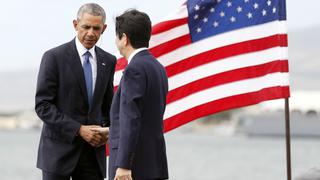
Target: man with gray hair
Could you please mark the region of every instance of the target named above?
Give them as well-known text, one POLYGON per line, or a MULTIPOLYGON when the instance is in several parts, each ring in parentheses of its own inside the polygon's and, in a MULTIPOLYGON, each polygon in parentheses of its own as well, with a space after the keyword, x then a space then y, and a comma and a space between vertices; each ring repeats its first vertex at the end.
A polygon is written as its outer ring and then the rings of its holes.
POLYGON ((92 3, 83 5, 79 10, 77 15, 77 19, 73 21, 74 28, 77 32, 77 36, 71 41, 62 45, 49 50, 43 55, 38 76, 36 93, 35 98, 35 110, 40 119, 43 121, 43 126, 39 144, 37 167, 42 169, 43 180, 70 180, 71 176, 73 180, 103 180, 106 175, 106 168, 105 145, 107 141, 110 123, 109 118, 109 113, 113 92, 113 79, 116 61, 115 57, 95 45, 106 28, 105 20, 106 16, 104 10, 97 4, 92 3))

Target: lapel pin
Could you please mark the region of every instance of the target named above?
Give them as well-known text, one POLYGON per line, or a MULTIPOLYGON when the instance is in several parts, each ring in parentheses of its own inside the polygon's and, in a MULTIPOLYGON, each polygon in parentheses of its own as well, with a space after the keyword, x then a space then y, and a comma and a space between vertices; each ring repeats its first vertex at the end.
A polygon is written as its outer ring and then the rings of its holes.
POLYGON ((107 64, 103 63, 101 64, 104 66, 107 64))

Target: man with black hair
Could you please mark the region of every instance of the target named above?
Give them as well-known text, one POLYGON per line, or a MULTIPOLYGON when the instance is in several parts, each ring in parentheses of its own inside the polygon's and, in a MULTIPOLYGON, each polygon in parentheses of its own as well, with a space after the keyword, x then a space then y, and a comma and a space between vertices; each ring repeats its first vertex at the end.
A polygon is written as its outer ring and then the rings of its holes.
POLYGON ((147 14, 134 10, 128 10, 116 18, 116 44, 120 52, 128 61, 128 65, 125 70, 117 91, 114 96, 111 107, 110 116, 110 131, 109 144, 110 148, 109 171, 109 180, 145 180, 168 179, 168 172, 165 143, 163 132, 163 116, 165 109, 166 101, 166 97, 168 90, 168 79, 164 68, 150 53, 147 48, 148 47, 151 34, 151 22, 147 14))

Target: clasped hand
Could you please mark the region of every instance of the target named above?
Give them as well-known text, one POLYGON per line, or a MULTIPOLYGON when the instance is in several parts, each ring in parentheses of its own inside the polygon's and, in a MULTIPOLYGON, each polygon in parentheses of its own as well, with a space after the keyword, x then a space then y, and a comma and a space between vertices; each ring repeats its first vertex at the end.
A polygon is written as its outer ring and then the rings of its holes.
POLYGON ((105 127, 102 128, 102 127, 95 125, 81 125, 79 132, 79 135, 87 142, 94 147, 99 147, 106 144, 108 140, 109 132, 109 128, 105 127))

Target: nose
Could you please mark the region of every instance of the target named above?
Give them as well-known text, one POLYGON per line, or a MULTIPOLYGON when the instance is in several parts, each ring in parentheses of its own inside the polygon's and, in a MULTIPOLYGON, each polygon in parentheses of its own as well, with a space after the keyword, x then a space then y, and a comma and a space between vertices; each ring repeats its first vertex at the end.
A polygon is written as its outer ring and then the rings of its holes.
POLYGON ((94 30, 95 29, 91 28, 87 31, 87 36, 94 36, 95 32, 94 34, 94 30))

